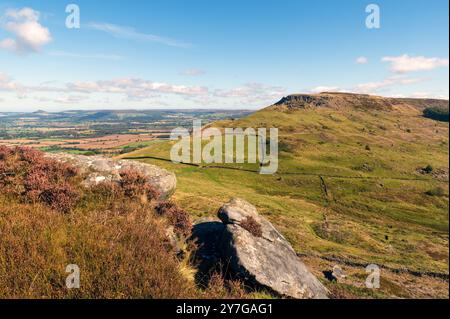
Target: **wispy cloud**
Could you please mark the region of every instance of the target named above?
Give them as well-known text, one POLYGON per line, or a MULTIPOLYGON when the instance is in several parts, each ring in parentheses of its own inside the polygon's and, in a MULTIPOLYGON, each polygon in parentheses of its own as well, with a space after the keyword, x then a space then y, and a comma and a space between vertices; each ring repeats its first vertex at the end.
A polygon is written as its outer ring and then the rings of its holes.
POLYGON ((380 81, 368 82, 359 84, 354 87, 351 91, 359 93, 364 93, 369 94, 376 93, 383 89, 388 89, 400 85, 407 85, 417 83, 423 80, 416 78, 410 78, 402 76, 390 76, 380 81))
POLYGON ((255 106, 268 105, 278 100, 286 93, 286 89, 282 87, 269 85, 261 83, 249 83, 236 87, 228 89, 216 89, 212 90, 205 86, 198 86, 166 83, 162 82, 158 82, 137 78, 120 78, 108 80, 88 81, 76 81, 58 85, 53 82, 49 82, 34 86, 24 85, 14 81, 7 74, 0 73, 0 91, 4 91, 16 93, 18 97, 28 97, 33 100, 32 94, 58 94, 59 98, 48 97, 40 98, 39 102, 46 102, 43 99, 47 98, 49 102, 69 104, 69 103, 88 102, 92 102, 92 99, 99 96, 105 97, 122 96, 128 101, 143 101, 148 102, 153 100, 171 96, 174 97, 182 97, 183 100, 203 105, 217 106, 222 103, 237 105, 255 106))
POLYGON ((434 57, 429 58, 422 56, 415 56, 415 57, 404 54, 404 55, 393 57, 383 57, 381 61, 390 63, 390 68, 392 72, 399 73, 404 73, 416 71, 423 71, 432 70, 441 67, 448 67, 449 63, 449 58, 446 59, 434 57))
POLYGON ((201 95, 208 94, 208 89, 205 87, 196 86, 176 85, 165 83, 154 82, 142 79, 128 78, 124 78, 120 79, 116 79, 104 81, 82 82, 76 82, 70 83, 66 86, 70 91, 74 91, 84 93, 101 93, 124 94, 131 98, 140 99, 146 98, 152 96, 156 93, 163 94, 170 94, 190 96, 201 95))
POLYGON ((23 86, 17 83, 6 74, 0 72, 0 91, 8 91, 23 92, 24 88, 23 86))
POLYGON ((332 92, 337 92, 341 90, 338 86, 318 86, 313 88, 309 91, 312 93, 332 92))
POLYGON ((386 79, 378 81, 367 82, 361 83, 345 88, 337 86, 318 86, 306 91, 313 93, 330 92, 351 92, 365 94, 378 94, 382 92, 388 91, 399 86, 407 85, 417 83, 422 81, 424 79, 407 77, 402 75, 395 75, 384 78, 386 79))
POLYGON ((0 49, 8 50, 16 53, 23 54, 34 52, 39 52, 43 46, 51 42, 52 38, 49 30, 45 27, 41 25, 39 21, 40 17, 40 13, 30 8, 23 8, 19 10, 13 9, 7 10, 3 18, 5 21, 0 26, 0 27, 9 32, 10 32, 13 37, 7 38, 0 40, 0 49))
POLYGON ((363 56, 359 57, 358 57, 355 62, 357 63, 355 64, 367 64, 368 62, 368 58, 363 56))
POLYGON ((448 94, 444 94, 425 92, 414 92, 408 97, 417 98, 423 98, 442 99, 447 99, 447 101, 449 97, 448 94))
POLYGON ((241 86, 226 90, 222 89, 218 89, 213 92, 213 96, 217 98, 223 98, 232 101, 237 100, 235 101, 244 105, 268 105, 283 97, 286 93, 286 88, 278 86, 274 86, 268 85, 261 83, 248 83, 241 86))
POLYGON ((0 91, 14 92, 21 96, 25 96, 26 94, 43 92, 50 93, 75 94, 85 94, 87 95, 99 93, 110 94, 118 94, 123 95, 132 100, 143 100, 160 95, 176 95, 188 97, 208 95, 209 91, 207 87, 197 86, 179 85, 157 82, 136 78, 126 78, 98 81, 82 81, 72 82, 59 86, 53 86, 49 84, 43 84, 36 86, 28 86, 20 84, 14 81, 7 75, 0 72, 0 91))
POLYGON ((89 23, 87 26, 92 29, 105 32, 115 37, 120 38, 138 41, 153 42, 175 47, 190 47, 191 43, 187 43, 170 38, 152 34, 148 34, 139 32, 132 27, 124 26, 117 25, 108 23, 95 23, 89 23))
POLYGON ((54 98, 44 97, 38 96, 33 98, 40 102, 52 102, 58 104, 76 104, 88 99, 88 97, 87 96, 75 95, 65 95, 54 98))
POLYGON ((125 57, 119 55, 105 54, 84 54, 72 52, 62 51, 53 51, 48 53, 48 55, 53 56, 61 57, 65 57, 77 59, 89 59, 108 60, 123 60, 124 58, 125 57))

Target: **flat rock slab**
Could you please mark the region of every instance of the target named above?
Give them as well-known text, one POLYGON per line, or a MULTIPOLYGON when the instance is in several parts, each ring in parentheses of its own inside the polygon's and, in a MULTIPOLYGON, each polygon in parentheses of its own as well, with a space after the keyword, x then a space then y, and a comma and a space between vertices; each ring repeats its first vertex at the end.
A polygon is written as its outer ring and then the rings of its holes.
POLYGON ((258 214, 257 210, 254 206, 242 199, 233 199, 219 210, 218 216, 226 226, 221 243, 222 257, 229 262, 232 271, 240 277, 268 288, 279 294, 295 298, 302 298, 323 299, 328 298, 328 291, 322 284, 307 268, 301 261, 289 243, 274 227, 270 222, 258 214), (242 227, 241 222, 251 216, 255 221, 261 225, 262 237, 257 237, 242 227))
POLYGON ((175 191, 177 182, 175 174, 168 171, 157 166, 130 160, 116 160, 100 156, 89 156, 61 153, 47 153, 46 157, 59 161, 70 163, 75 166, 88 175, 83 183, 86 187, 90 187, 106 181, 120 181, 120 173, 127 170, 133 170, 138 172, 146 178, 149 184, 153 185, 161 193, 161 199, 169 198, 175 191))

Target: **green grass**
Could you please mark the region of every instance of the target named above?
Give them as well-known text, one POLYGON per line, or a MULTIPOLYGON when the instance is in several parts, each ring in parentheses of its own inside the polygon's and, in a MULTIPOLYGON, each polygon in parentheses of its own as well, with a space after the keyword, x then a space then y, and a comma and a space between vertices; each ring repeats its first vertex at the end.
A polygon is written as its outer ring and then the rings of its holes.
POLYGON ((158 143, 163 142, 163 140, 151 140, 149 141, 142 141, 130 143, 126 145, 122 146, 122 150, 124 148, 142 148, 158 143))
MULTIPOLYGON (((279 127, 281 149, 278 174, 272 175, 260 175, 256 173, 234 170, 194 167, 153 159, 141 159, 146 162, 158 165, 176 173, 178 180, 178 186, 175 197, 182 207, 189 210, 195 217, 214 216, 221 205, 233 197, 242 197, 255 205, 287 238, 298 252, 340 257, 356 261, 384 264, 394 267, 448 273, 448 180, 420 173, 418 169, 431 165, 440 172, 448 172, 448 124, 423 118, 417 110, 377 111, 348 109, 323 109, 288 111, 283 112, 266 109, 239 120, 214 123, 215 127, 279 127), (329 198, 324 196, 318 175, 322 175, 329 190, 329 198), (429 196, 425 192, 438 188, 445 190, 443 196, 429 196)), ((163 142, 125 156, 151 156, 169 159, 169 151, 174 142, 163 142)), ((258 169, 256 165, 226 164, 233 167, 258 169)))
POLYGON ((96 150, 85 150, 74 148, 66 148, 58 146, 45 146, 47 147, 42 147, 38 149, 44 152, 52 153, 56 153, 61 152, 72 154, 80 155, 84 155, 88 156, 95 155, 101 153, 96 150))

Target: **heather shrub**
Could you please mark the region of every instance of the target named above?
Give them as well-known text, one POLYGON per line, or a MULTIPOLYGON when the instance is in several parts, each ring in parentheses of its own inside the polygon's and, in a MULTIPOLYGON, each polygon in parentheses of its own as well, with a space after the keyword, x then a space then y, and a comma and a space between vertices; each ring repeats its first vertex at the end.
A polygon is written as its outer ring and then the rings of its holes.
POLYGON ((114 201, 114 200, 122 198, 135 199, 144 199, 144 202, 155 200, 158 200, 160 193, 152 185, 148 183, 146 178, 138 172, 133 170, 128 170, 120 173, 121 180, 117 182, 113 181, 105 181, 91 187, 91 192, 96 196, 102 199, 114 201))
POLYGON ((120 186, 117 182, 107 181, 100 183, 91 187, 91 193, 97 198, 103 200, 109 201, 113 201, 122 196, 123 196, 123 191, 120 186))
POLYGON ((47 187, 43 190, 39 196, 42 201, 49 206, 54 209, 65 213, 69 212, 74 205, 80 194, 68 183, 64 183, 60 185, 51 186, 47 187))
POLYGON ((253 217, 249 216, 240 222, 240 226, 250 232, 253 236, 258 237, 262 237, 262 228, 261 226, 253 217))
POLYGON ((158 214, 167 218, 169 224, 173 226, 176 233, 187 236, 191 233, 192 225, 189 214, 174 203, 170 201, 164 201, 157 204, 156 211, 158 214))
POLYGON ((139 203, 129 201, 123 208, 126 214, 118 214, 105 208, 103 203, 92 203, 88 209, 77 209, 76 219, 72 214, 55 214, 47 205, 18 202, 0 195, 0 298, 120 298, 198 298, 201 293, 190 280, 181 273, 179 263, 173 253, 166 249, 164 228, 157 218, 148 213, 148 207, 139 203), (66 266, 70 264, 75 264, 80 268, 80 289, 66 289, 66 266))
POLYGON ((138 172, 133 170, 128 170, 120 173, 121 178, 120 186, 125 196, 131 198, 138 198, 144 196, 148 200, 154 200, 159 198, 160 194, 153 186, 149 184, 144 176, 138 172))
MULTIPOLYGON (((181 240, 191 234, 192 224, 188 213, 171 202, 161 202, 155 205, 154 201, 160 195, 138 172, 128 171, 121 173, 121 182, 103 182, 89 189, 81 188, 81 182, 85 176, 81 175, 70 165, 47 159, 41 152, 26 148, 0 148, 0 298, 200 298, 242 297, 246 295, 239 282, 220 279, 219 274, 205 290, 196 287, 190 258, 186 257, 183 265, 168 245, 167 226, 171 225, 181 240), (67 275, 65 267, 71 263, 80 267, 81 280, 79 289, 66 289, 65 282, 67 275), (55 210, 71 214, 54 214, 55 210), (144 196, 147 201, 133 200, 144 196)), ((187 247, 187 253, 195 248, 187 247)))
POLYGON ((21 147, 12 148, 0 147, 0 186, 4 192, 16 195, 25 201, 45 203, 54 209, 63 212, 68 212, 78 201, 80 194, 76 186, 78 183, 77 176, 78 172, 76 168, 68 164, 45 158, 43 153, 39 151, 29 148, 21 147))
POLYGON ((243 299, 248 298, 248 294, 242 282, 237 280, 231 280, 225 279, 220 271, 214 271, 211 275, 209 279, 208 285, 206 291, 207 298, 220 299, 243 299))

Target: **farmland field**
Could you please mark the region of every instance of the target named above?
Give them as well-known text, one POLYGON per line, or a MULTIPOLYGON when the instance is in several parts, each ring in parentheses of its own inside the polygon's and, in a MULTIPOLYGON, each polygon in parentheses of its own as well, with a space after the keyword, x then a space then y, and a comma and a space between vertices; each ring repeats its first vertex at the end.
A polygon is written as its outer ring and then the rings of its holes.
POLYGON ((115 155, 128 152, 145 147, 160 140, 169 139, 172 128, 179 127, 191 127, 193 119, 201 119, 205 124, 216 120, 228 118, 238 118, 250 113, 249 111, 195 110, 182 111, 172 110, 146 111, 69 111, 57 113, 50 113, 42 111, 31 113, 0 113, 0 145, 11 146, 25 146, 39 149, 48 152, 65 152, 88 155, 97 154, 115 155))

